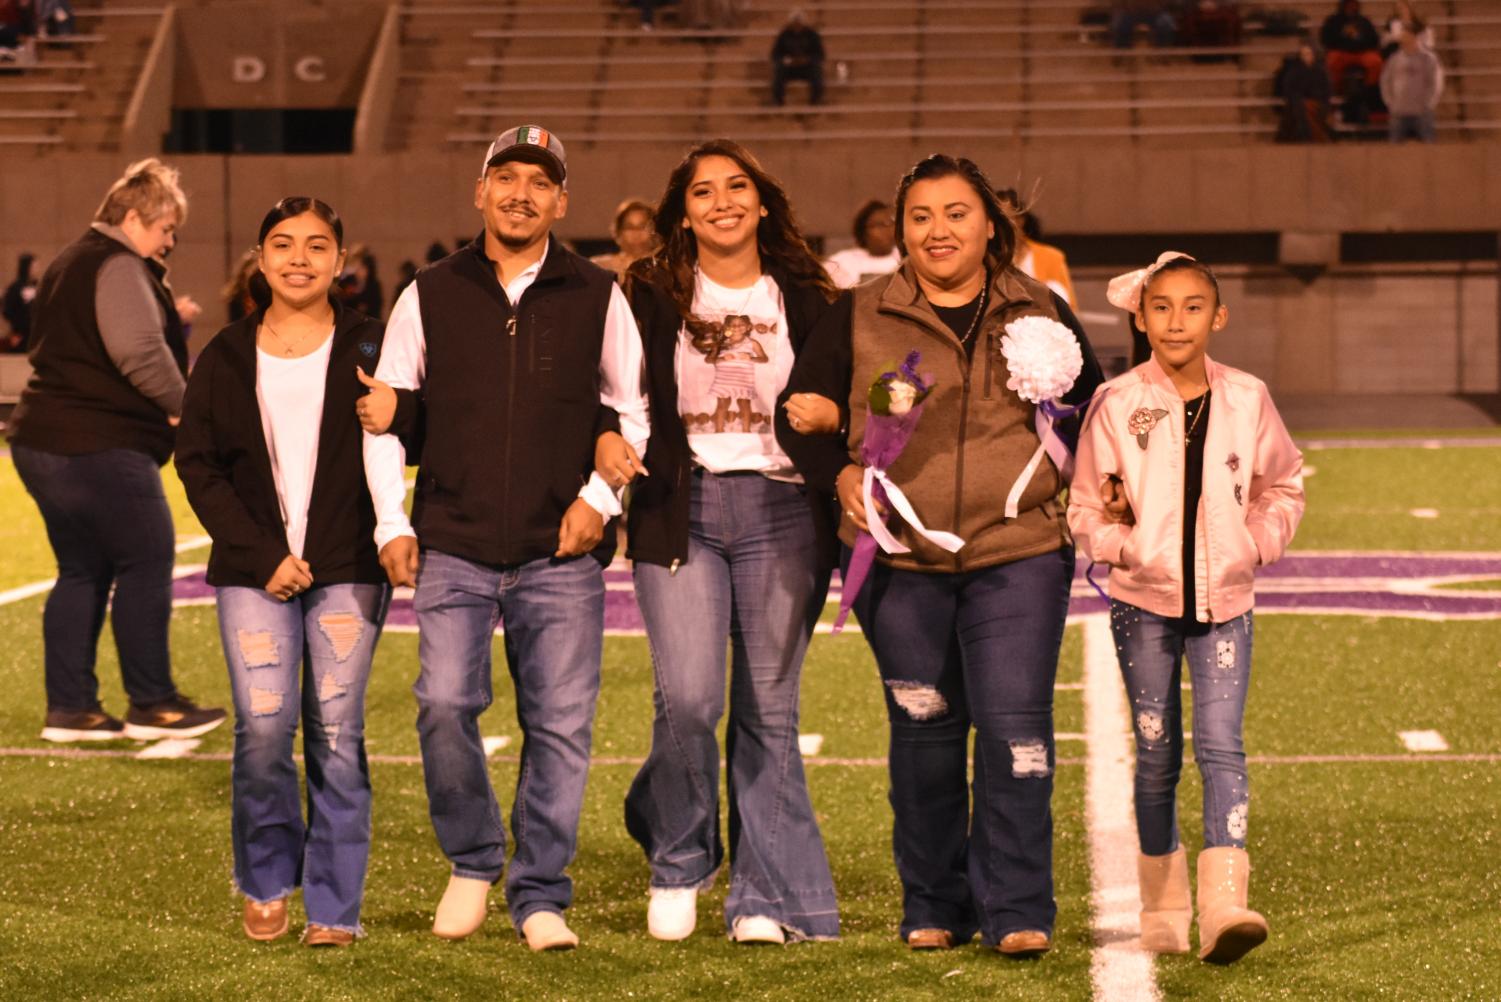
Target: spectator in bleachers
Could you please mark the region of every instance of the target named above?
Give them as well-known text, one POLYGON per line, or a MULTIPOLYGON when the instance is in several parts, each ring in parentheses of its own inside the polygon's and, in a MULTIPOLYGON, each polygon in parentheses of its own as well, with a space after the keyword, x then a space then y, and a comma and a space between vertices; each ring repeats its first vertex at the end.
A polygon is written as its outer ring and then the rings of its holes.
POLYGON ((1382 97, 1389 111, 1389 137, 1391 142, 1400 143, 1408 139, 1426 143, 1435 141, 1436 108, 1443 91, 1444 77, 1442 67, 1434 53, 1421 45, 1419 30, 1409 25, 1399 36, 1399 48, 1386 63, 1380 81, 1382 97))
POLYGON ((1354 67, 1360 67, 1364 72, 1364 82, 1367 87, 1377 85, 1381 74, 1380 38, 1374 25, 1361 11, 1360 0, 1340 0, 1336 11, 1326 19, 1321 29, 1320 40, 1326 52, 1326 62, 1330 78, 1335 87, 1343 92, 1345 74, 1354 67))
MULTIPOLYGON (((1236 0, 1190 0, 1181 16, 1181 23, 1178 39, 1180 44, 1191 47, 1233 47, 1239 45, 1241 40, 1241 17, 1236 0)), ((1226 57, 1216 55, 1210 58, 1221 59, 1226 57)))
POLYGON ((631 198, 624 201, 618 206, 612 218, 611 233, 617 247, 616 252, 593 257, 591 262, 615 272, 618 280, 623 280, 626 271, 632 263, 651 254, 657 246, 656 235, 653 227, 654 213, 651 205, 640 199, 631 198))
POLYGON ((810 103, 816 105, 821 102, 824 88, 823 71, 825 52, 820 33, 806 22, 803 12, 799 9, 793 11, 786 25, 776 38, 771 55, 773 66, 773 98, 778 107, 785 104, 786 85, 791 80, 803 80, 809 83, 811 90, 810 103))
POLYGON ((1014 188, 998 189, 996 193, 1002 205, 1015 224, 1017 241, 1013 262, 1020 271, 1044 284, 1067 301, 1070 308, 1077 308, 1077 300, 1064 252, 1057 247, 1041 242, 1041 226, 1036 216, 1021 204, 1019 193, 1014 188))
POLYGON ((255 290, 257 286, 256 276, 260 275, 259 256, 257 248, 251 248, 242 255, 234 273, 230 279, 220 290, 220 297, 225 303, 229 322, 233 323, 254 312, 258 306, 255 290))
POLYGON ((893 272, 900 266, 901 258, 895 239, 895 219, 890 205, 880 200, 870 200, 860 207, 854 218, 853 232, 858 245, 832 254, 825 262, 825 267, 837 287, 851 288, 871 278, 893 272))
POLYGON ((3 317, 10 328, 0 345, 0 352, 21 352, 26 350, 31 326, 30 320, 31 306, 35 296, 37 282, 31 271, 35 258, 31 253, 22 253, 18 261, 16 278, 7 286, 3 295, 3 317))
POLYGON ((337 294, 343 304, 375 319, 383 319, 383 289, 377 273, 377 261, 366 246, 359 245, 349 251, 349 258, 344 272, 339 279, 337 294))
POLYGON ((1392 17, 1388 19, 1382 41, 1382 55, 1388 58, 1400 48, 1400 38, 1404 31, 1411 30, 1418 35, 1420 45, 1431 52, 1434 48, 1435 42, 1433 30, 1417 13, 1415 6, 1405 0, 1397 0, 1392 17))
POLYGON ((430 244, 425 253, 425 262, 428 264, 433 264, 448 256, 448 252, 444 244, 440 241, 435 241, 430 244))
POLYGON ((1331 141, 1330 120, 1332 88, 1328 73, 1313 44, 1307 40, 1300 45, 1298 53, 1287 58, 1280 68, 1274 82, 1274 94, 1285 101, 1276 137, 1277 141, 1293 143, 1326 142, 1331 141))
POLYGON ((44 36, 55 37, 73 35, 76 31, 75 20, 71 0, 37 0, 37 17, 39 30, 44 36))
POLYGON ((31 42, 36 33, 35 9, 30 0, 0 0, 0 57, 9 62, 28 62, 35 58, 31 42))
POLYGON ((1148 26, 1153 46, 1168 47, 1176 42, 1177 26, 1166 4, 1160 0, 1113 0, 1111 15, 1111 31, 1113 43, 1116 48, 1127 49, 1132 47, 1136 28, 1142 25, 1148 26))

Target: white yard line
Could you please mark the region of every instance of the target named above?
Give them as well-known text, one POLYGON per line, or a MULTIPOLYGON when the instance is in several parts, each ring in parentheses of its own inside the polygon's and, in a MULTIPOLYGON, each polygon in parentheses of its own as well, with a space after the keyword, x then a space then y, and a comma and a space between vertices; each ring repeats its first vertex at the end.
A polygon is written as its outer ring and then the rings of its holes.
POLYGON ((1086 761, 1086 831, 1091 868, 1093 928, 1091 971, 1095 999, 1111 1002, 1158 1002, 1161 997, 1154 975, 1152 955, 1139 947, 1139 897, 1135 863, 1137 842, 1132 803, 1132 754, 1128 711, 1107 617, 1095 616, 1084 621, 1085 724, 1088 746, 1086 761))
POLYGON ((1398 731, 1398 736, 1408 752, 1449 752, 1450 746, 1440 732, 1436 730, 1426 729, 1425 730, 1398 731))

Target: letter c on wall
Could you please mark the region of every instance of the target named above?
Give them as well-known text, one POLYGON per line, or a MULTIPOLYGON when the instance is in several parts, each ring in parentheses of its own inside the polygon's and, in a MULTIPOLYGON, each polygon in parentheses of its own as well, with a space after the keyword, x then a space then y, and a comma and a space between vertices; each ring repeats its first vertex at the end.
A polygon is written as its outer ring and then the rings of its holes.
POLYGON ((251 56, 236 56, 232 63, 232 78, 235 83, 249 84, 260 83, 266 76, 266 66, 264 61, 257 57, 251 56))
POLYGON ((294 66, 294 75, 301 81, 311 83, 327 81, 327 74, 322 56, 307 56, 298 60, 294 66))

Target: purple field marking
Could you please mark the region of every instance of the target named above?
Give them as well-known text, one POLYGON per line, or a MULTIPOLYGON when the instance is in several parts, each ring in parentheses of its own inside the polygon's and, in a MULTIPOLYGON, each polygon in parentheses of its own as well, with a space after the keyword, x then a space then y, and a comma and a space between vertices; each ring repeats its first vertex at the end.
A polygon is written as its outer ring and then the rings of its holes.
MULTIPOLYGON (((1306 613, 1414 616, 1425 618, 1485 619, 1501 618, 1501 594, 1444 590, 1431 586, 1433 579, 1501 579, 1501 553, 1309 553, 1294 553, 1259 573, 1256 610, 1265 613, 1306 613)), ((605 630, 612 635, 640 635, 644 628, 626 569, 613 566, 606 571, 605 630)), ((1106 603, 1081 583, 1086 563, 1081 561, 1076 571, 1074 592, 1070 604, 1071 618, 1104 612, 1106 603)), ((180 603, 203 604, 214 596, 199 570, 174 581, 174 599, 180 603)), ((417 624, 410 598, 404 595, 393 601, 386 625, 394 630, 413 630, 417 624)), ((837 574, 829 594, 835 598, 841 593, 837 574)), ((1105 572, 1097 567, 1094 578, 1104 585, 1105 572)))

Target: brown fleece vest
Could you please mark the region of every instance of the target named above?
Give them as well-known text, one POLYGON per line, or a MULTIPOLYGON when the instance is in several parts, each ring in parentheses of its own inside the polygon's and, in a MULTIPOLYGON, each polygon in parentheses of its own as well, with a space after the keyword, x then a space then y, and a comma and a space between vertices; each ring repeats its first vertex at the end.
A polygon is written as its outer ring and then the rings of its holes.
MULTIPOLYGON (((1045 457, 1022 495, 1017 519, 1003 519, 1006 495, 1040 443, 1034 427, 1034 407, 1005 386, 1008 375, 1000 344, 1006 323, 1028 314, 1056 318, 1047 289, 1014 269, 1002 270, 993 281, 972 362, 957 336, 940 320, 924 296, 908 263, 890 277, 861 285, 853 292, 850 447, 857 463, 868 409, 867 394, 872 382, 914 350, 922 352, 920 371, 936 380, 913 437, 887 473, 906 495, 926 527, 956 533, 967 543, 954 555, 916 536, 896 514, 888 522, 896 538, 913 552, 879 558, 892 567, 909 570, 957 573, 1055 551, 1069 540, 1057 497, 1063 485, 1053 463, 1045 457)), ((840 527, 840 539, 852 546, 857 532, 846 516, 840 527)))

